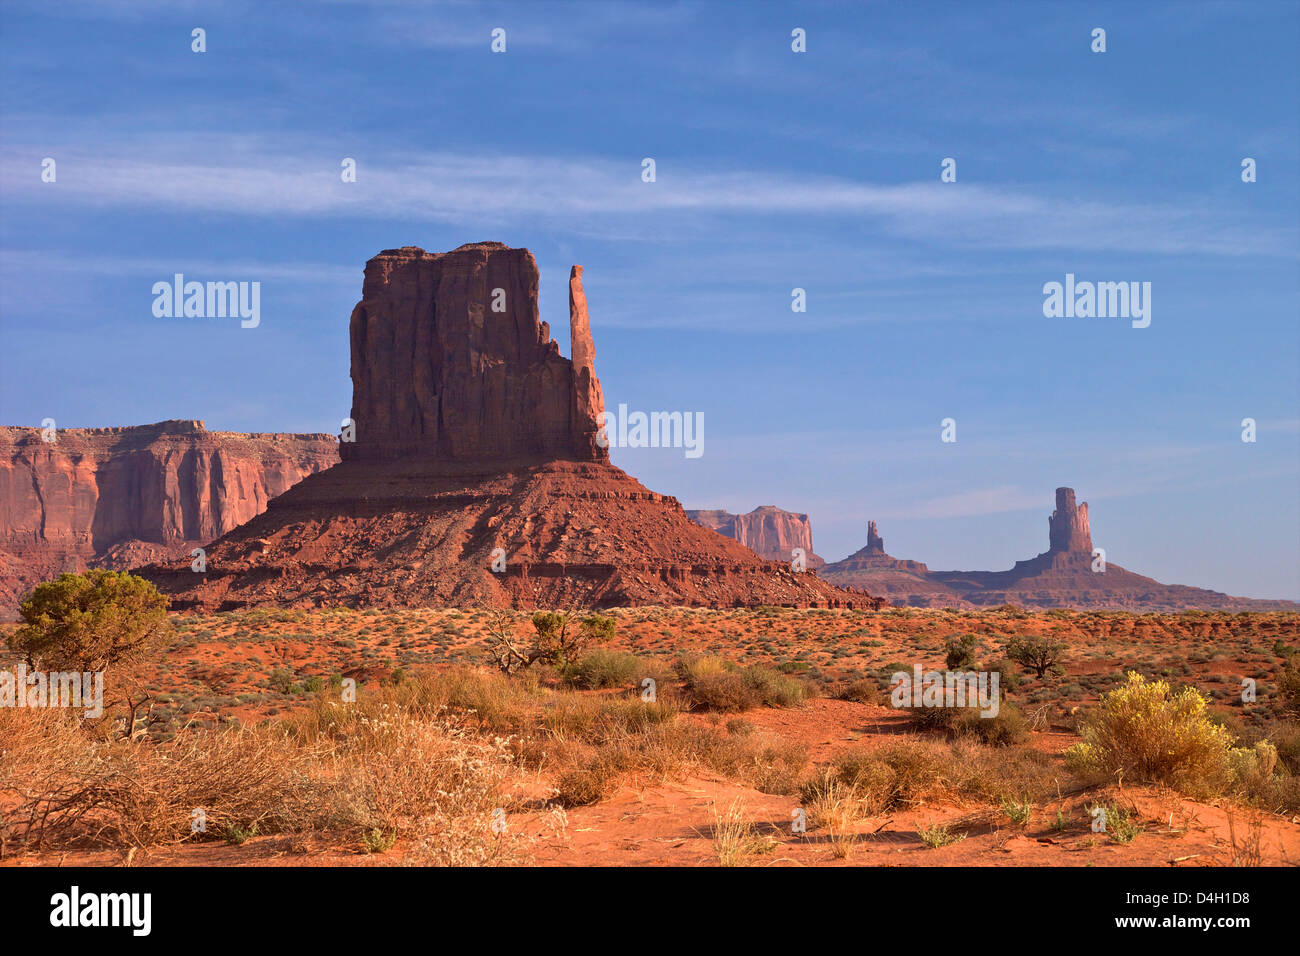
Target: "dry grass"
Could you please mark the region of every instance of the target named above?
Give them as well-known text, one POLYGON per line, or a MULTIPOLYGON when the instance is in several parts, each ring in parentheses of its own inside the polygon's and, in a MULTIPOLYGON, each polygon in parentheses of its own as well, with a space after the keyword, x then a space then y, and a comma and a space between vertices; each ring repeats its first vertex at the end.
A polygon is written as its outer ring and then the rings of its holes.
POLYGON ((713 809, 713 845, 720 865, 726 867, 746 866, 750 864, 755 856, 771 854, 778 844, 772 836, 758 833, 748 816, 743 800, 737 799, 721 812, 716 805, 713 809))
POLYGON ((53 710, 1 710, 0 798, 6 807, 5 849, 87 846, 142 847, 223 836, 340 830, 414 836, 429 830, 425 819, 434 817, 448 857, 485 838, 476 820, 502 803, 501 788, 513 767, 505 747, 473 737, 456 719, 416 712, 380 700, 365 698, 347 708, 324 703, 310 714, 295 720, 221 730, 189 729, 165 744, 101 739, 77 726, 74 719, 53 710), (191 828, 199 810, 204 825, 198 833, 191 828))

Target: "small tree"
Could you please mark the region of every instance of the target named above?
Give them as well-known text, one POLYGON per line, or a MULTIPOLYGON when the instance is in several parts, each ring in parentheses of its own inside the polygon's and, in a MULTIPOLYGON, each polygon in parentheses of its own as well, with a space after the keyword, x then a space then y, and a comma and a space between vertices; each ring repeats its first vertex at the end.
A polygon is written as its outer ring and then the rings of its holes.
POLYGON ((1066 645, 1046 637, 1028 636, 1016 636, 1009 641, 1005 650, 1007 658, 1034 672, 1040 680, 1049 672, 1057 677, 1065 672, 1061 660, 1066 649, 1066 645))
POLYGON ((153 698, 136 687, 130 671, 138 664, 161 653, 170 634, 166 600, 148 580, 127 573, 98 569, 81 574, 64 573, 55 581, 40 583, 19 608, 23 625, 9 637, 9 648, 24 657, 31 667, 58 671, 113 672, 122 688, 128 713, 126 728, 128 737, 134 730, 137 709, 153 698))
POLYGON ((536 658, 530 657, 530 650, 520 647, 516 636, 517 622, 515 612, 510 609, 491 609, 488 613, 486 628, 488 632, 487 648, 495 663, 502 672, 509 675, 529 666, 536 658))
POLYGON ((615 621, 611 618, 592 613, 579 617, 576 612, 537 612, 531 620, 537 633, 535 648, 541 652, 540 657, 556 667, 562 667, 576 663, 589 647, 608 642, 613 638, 616 628, 615 621))
POLYGON ((616 623, 612 618, 593 613, 582 615, 575 611, 537 611, 531 619, 535 631, 531 647, 522 649, 515 634, 516 623, 513 611, 492 611, 488 621, 488 649, 498 667, 505 673, 512 674, 540 660, 559 668, 575 664, 590 647, 608 642, 615 635, 616 623))

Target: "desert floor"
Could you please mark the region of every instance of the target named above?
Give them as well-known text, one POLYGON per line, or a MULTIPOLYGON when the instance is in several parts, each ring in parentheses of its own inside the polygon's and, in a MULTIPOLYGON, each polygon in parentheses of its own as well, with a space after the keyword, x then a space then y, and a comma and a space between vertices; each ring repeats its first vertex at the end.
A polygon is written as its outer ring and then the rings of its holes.
MULTIPOLYGON (((1275 685, 1285 653, 1300 647, 1300 614, 959 611, 636 608, 614 610, 618 633, 606 649, 630 652, 668 676, 682 655, 711 655, 742 666, 760 664, 805 682, 809 697, 789 707, 758 706, 734 714, 699 708, 684 691, 674 721, 723 741, 764 741, 744 758, 759 764, 775 752, 789 772, 767 774, 768 767, 718 771, 696 761, 603 776, 595 793, 564 800, 566 776, 581 750, 590 765, 593 743, 576 730, 567 740, 544 710, 557 697, 632 699, 631 688, 577 689, 545 671, 529 679, 545 744, 515 744, 519 758, 501 782, 504 827, 479 862, 561 865, 865 865, 1154 866, 1293 865, 1300 863, 1300 807, 1283 799, 1251 800, 1235 794, 1194 799, 1163 786, 1079 779, 1066 770, 1063 752, 1077 741, 1081 715, 1130 671, 1196 688, 1212 700, 1212 712, 1248 747, 1255 739, 1273 739, 1285 762, 1295 760, 1296 723, 1277 720, 1275 685), (1013 747, 995 747, 937 737, 888 704, 888 694, 844 694, 855 681, 886 685, 893 670, 943 668, 947 641, 974 634, 981 661, 992 661, 1012 635, 1049 635, 1068 645, 1060 675, 1027 676, 1008 698, 1024 716, 1029 733, 1013 747), (961 787, 935 776, 890 807, 863 807, 844 816, 823 805, 800 834, 791 827, 807 796, 800 783, 846 757, 915 744, 946 765, 971 761, 961 787), (1129 824, 1121 834, 1092 832, 1090 807, 1119 808, 1129 824), (1256 681, 1257 700, 1241 702, 1244 678, 1256 681)), ((485 645, 491 613, 484 610, 334 610, 175 615, 176 646, 144 676, 157 697, 149 724, 150 746, 165 747, 180 728, 219 728, 293 718, 349 677, 366 689, 398 686, 420 674, 492 667, 485 645)), ((248 835, 241 840, 174 840, 146 846, 65 844, 7 851, 2 865, 392 865, 429 862, 414 836, 368 852, 350 829, 248 835)), ((502 736, 529 737, 517 717, 508 732, 473 710, 460 716, 471 733, 500 744, 502 736)), ((527 615, 519 615, 520 635, 529 633, 527 615)))

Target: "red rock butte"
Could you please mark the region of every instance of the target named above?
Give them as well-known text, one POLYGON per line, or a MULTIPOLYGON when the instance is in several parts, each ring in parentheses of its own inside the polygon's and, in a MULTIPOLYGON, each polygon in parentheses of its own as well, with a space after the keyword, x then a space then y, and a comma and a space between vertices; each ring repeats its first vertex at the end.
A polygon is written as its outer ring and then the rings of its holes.
POLYGON ((679 604, 706 606, 760 605, 870 607, 881 604, 863 592, 845 591, 781 563, 763 560, 748 549, 693 522, 674 498, 654 493, 613 465, 598 439, 597 416, 604 408, 580 267, 574 266, 569 279, 571 358, 564 358, 538 313, 539 272, 530 251, 482 241, 437 255, 412 246, 386 251, 367 262, 362 295, 350 321, 355 441, 341 443, 341 463, 303 481, 270 502, 265 512, 211 544, 202 575, 175 561, 141 569, 173 598, 173 607, 212 610, 253 606, 472 605, 531 607, 679 604))
POLYGON ((569 282, 571 359, 563 358, 547 324, 538 320, 539 273, 531 252, 484 241, 439 254, 412 247, 384 251, 366 264, 362 299, 352 311, 350 325, 353 419, 357 425, 356 441, 341 446, 343 460, 429 459, 483 464, 550 460, 609 461, 608 450, 598 446, 596 416, 604 409, 579 266, 574 267, 569 282))
POLYGON ((764 558, 777 561, 791 562, 796 549, 803 549, 807 567, 815 570, 825 565, 825 561, 814 553, 811 525, 808 515, 794 513, 772 506, 760 506, 746 514, 733 514, 724 510, 688 510, 686 514, 698 523, 728 537, 733 538, 764 558))

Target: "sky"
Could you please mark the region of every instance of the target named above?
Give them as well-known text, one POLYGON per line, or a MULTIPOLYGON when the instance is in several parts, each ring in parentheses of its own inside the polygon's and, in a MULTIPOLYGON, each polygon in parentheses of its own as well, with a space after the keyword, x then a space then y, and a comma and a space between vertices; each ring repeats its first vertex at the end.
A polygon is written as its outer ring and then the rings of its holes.
POLYGON ((613 449, 613 462, 686 507, 745 511, 768 504, 811 515, 816 553, 834 561, 865 545, 867 520, 876 519, 889 553, 940 569, 998 570, 1045 550, 1055 487, 1070 485, 1090 507, 1093 537, 1110 562, 1162 580, 1255 597, 1300 598, 1300 3, 1151 3, 221 3, 5 0, 0 18, 0 423, 84 427, 202 418, 212 430, 337 432, 350 407, 348 323, 368 257, 403 244, 439 251, 486 239, 532 249, 541 270, 541 313, 567 353, 567 270, 581 262, 606 405, 703 415, 704 454, 689 459, 681 448, 613 449), (152 286, 178 273, 200 281, 260 281, 261 321, 154 317, 152 286), (1150 282, 1150 320, 1044 315, 1045 283, 1150 282), (343 182, 343 159, 356 160, 356 182, 343 182), (793 289, 804 289, 806 312, 792 311, 793 289), (1255 182, 1243 182, 1243 159, 1254 159, 1255 182))

